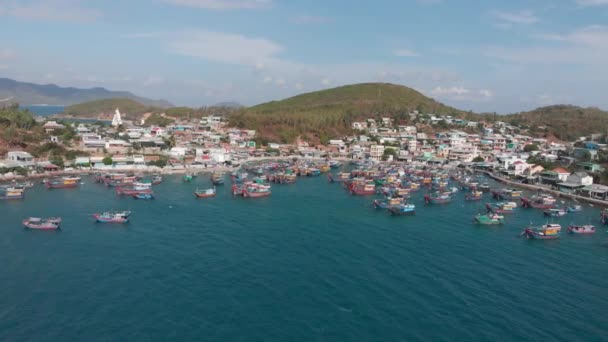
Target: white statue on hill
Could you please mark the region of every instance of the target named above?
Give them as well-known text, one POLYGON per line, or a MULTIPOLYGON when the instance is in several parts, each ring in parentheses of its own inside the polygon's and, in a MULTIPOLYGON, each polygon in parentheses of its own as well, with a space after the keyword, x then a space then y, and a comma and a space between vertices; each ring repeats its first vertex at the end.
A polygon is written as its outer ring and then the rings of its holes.
POLYGON ((117 127, 123 124, 121 117, 121 115, 119 109, 117 108, 115 112, 114 116, 112 120, 112 126, 117 127))

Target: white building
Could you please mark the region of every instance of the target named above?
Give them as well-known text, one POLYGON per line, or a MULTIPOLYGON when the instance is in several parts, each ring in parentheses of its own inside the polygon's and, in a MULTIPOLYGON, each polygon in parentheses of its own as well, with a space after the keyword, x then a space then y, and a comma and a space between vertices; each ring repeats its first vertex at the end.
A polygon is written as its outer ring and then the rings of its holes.
POLYGON ((381 160, 384 153, 385 147, 382 145, 372 145, 370 148, 370 156, 372 159, 380 161, 381 160))
POLYGON ((123 123, 119 109, 117 108, 115 111, 115 113, 111 123, 113 127, 116 127, 122 125, 123 123))

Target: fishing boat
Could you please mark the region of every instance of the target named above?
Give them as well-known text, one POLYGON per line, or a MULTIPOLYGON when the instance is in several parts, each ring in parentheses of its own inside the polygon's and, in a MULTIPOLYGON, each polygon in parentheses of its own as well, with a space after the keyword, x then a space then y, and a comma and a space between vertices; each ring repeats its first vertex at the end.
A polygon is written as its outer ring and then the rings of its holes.
POLYGON ((486 204, 486 207, 489 213, 490 212, 500 214, 510 214, 514 213, 516 208, 517 208, 517 203, 515 202, 498 202, 500 203, 490 204, 491 203, 486 204))
POLYGON ((336 169, 340 167, 341 165, 342 167, 342 163, 338 161, 334 160, 330 160, 328 163, 331 169, 336 169))
POLYGON ((553 209, 555 205, 556 200, 553 196, 547 195, 537 195, 539 196, 534 196, 530 198, 523 197, 520 199, 522 207, 526 208, 547 209, 553 209))
POLYGON ((213 185, 223 185, 225 180, 224 177, 225 176, 221 173, 216 173, 213 173, 211 177, 211 182, 212 180, 213 185))
POLYGON ((607 225, 608 225, 608 209, 603 209, 600 215, 600 220, 602 224, 607 225))
POLYGON ((183 177, 183 182, 191 182, 193 179, 193 174, 185 174, 183 177))
POLYGON ((582 206, 580 205, 572 205, 567 208, 567 210, 569 213, 578 212, 582 211, 582 206))
POLYGON ((390 209, 391 207, 398 206, 404 204, 404 200, 401 198, 387 198, 385 199, 377 199, 373 201, 372 205, 377 209, 390 209))
POLYGON ((269 185, 259 184, 253 183, 248 185, 243 188, 242 193, 243 197, 248 198, 257 198, 266 197, 271 195, 271 190, 269 185))
POLYGON ((148 194, 152 195, 153 191, 149 188, 143 187, 137 187, 131 186, 129 187, 117 187, 115 191, 117 195, 121 195, 132 196, 142 194, 148 194))
POLYGON ((197 198, 207 198, 216 196, 216 191, 215 187, 213 188, 201 190, 197 189, 194 193, 197 198))
POLYGON ((504 216, 499 214, 489 213, 487 214, 479 214, 474 217, 474 222, 478 224, 485 225, 496 225, 503 224, 504 222, 504 216))
POLYGON ((12 187, 8 187, 4 188, 0 188, 0 200, 12 200, 23 199, 24 197, 25 190, 23 189, 16 188, 12 187))
POLYGON ((391 215, 396 216, 411 216, 415 215, 415 205, 413 204, 400 204, 402 205, 393 206, 389 208, 388 209, 391 215))
POLYGON ((109 212, 97 213, 93 214, 93 216, 96 220, 96 222, 103 223, 126 223, 129 221, 131 212, 129 211, 116 212, 112 212, 108 211, 109 212))
POLYGON ((151 182, 152 185, 156 185, 160 184, 163 180, 162 176, 160 175, 156 175, 152 177, 151 182))
POLYGON ((46 219, 30 217, 30 218, 23 220, 23 224, 25 228, 43 230, 55 230, 59 229, 60 225, 60 220, 59 223, 55 221, 50 221, 46 219))
POLYGON ((520 234, 526 236, 526 238, 531 239, 529 238, 543 240, 555 239, 559 238, 561 230, 561 226, 558 224, 548 224, 538 227, 528 227, 520 234))
POLYGON ((368 195, 372 195, 376 193, 375 187, 375 183, 362 183, 364 184, 353 183, 350 188, 349 190, 352 195, 364 196, 368 195))
POLYGON ((477 190, 473 190, 472 192, 465 195, 465 200, 470 201, 474 201, 481 200, 483 197, 483 192, 477 190))
POLYGON ((321 172, 321 170, 317 168, 311 168, 307 170, 306 175, 307 176, 313 177, 320 176, 321 172))
POLYGON ((592 234, 596 232, 596 230, 595 226, 591 225, 572 225, 567 228, 568 233, 575 234, 592 234))
POLYGON ((131 196, 135 199, 139 199, 148 200, 154 199, 154 195, 151 193, 138 193, 131 196))
POLYGON ((501 190, 492 192, 494 197, 494 198, 499 199, 510 201, 515 200, 520 198, 522 194, 522 191, 515 189, 503 189, 501 190))
POLYGON ((45 184, 48 189, 69 188, 73 188, 77 187, 80 183, 81 178, 79 177, 60 177, 62 178, 48 180, 45 184))
POLYGON ((347 172, 341 172, 343 173, 339 173, 335 176, 330 173, 327 174, 328 178, 328 180, 330 183, 339 182, 344 182, 350 179, 351 178, 351 174, 347 172))
POLYGON ((568 212, 564 209, 548 209, 543 212, 545 216, 550 217, 561 217, 566 215, 567 213, 568 212))
POLYGON ((489 184, 485 183, 482 184, 478 186, 478 190, 482 191, 482 192, 486 193, 490 192, 490 190, 491 188, 489 184))
POLYGON ((450 203, 452 199, 451 195, 453 195, 449 192, 445 192, 441 193, 437 193, 433 195, 425 195, 424 198, 426 204, 445 204, 450 203))

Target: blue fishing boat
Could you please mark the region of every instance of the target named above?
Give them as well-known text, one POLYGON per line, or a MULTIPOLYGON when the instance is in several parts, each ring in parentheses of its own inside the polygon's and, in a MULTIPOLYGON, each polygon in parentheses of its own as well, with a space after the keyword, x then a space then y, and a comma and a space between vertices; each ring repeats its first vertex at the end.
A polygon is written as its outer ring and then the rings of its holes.
POLYGON ((138 199, 149 200, 154 199, 154 195, 151 193, 140 193, 133 195, 133 198, 138 199))
POLYGON ((396 206, 388 208, 392 216, 410 216, 415 215, 415 205, 411 204, 404 204, 396 206))
POLYGON ((373 204, 374 208, 379 209, 390 209, 390 208, 404 204, 404 200, 400 198, 388 198, 384 199, 378 199, 374 200, 372 204, 373 204))

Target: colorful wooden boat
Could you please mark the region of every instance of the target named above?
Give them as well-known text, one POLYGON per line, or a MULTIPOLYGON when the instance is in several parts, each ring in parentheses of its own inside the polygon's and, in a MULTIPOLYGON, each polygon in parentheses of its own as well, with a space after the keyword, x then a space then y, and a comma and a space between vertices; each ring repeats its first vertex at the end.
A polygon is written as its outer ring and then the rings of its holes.
POLYGON ((48 180, 45 184, 48 189, 69 188, 74 188, 79 186, 81 178, 79 177, 60 177, 62 178, 48 180))
POLYGON ((596 230, 595 226, 591 225, 581 225, 583 226, 577 225, 572 225, 567 228, 568 233, 575 234, 592 234, 596 232, 596 230))
POLYGON ((373 201, 372 205, 377 209, 389 209, 393 207, 405 204, 404 199, 400 198, 388 198, 384 199, 377 199, 373 201))
POLYGON ((96 220, 96 222, 103 223, 127 223, 129 222, 131 211, 124 211, 120 212, 110 212, 96 213, 92 215, 96 220))
POLYGON ((115 191, 117 195, 122 195, 131 196, 143 194, 148 194, 152 195, 153 193, 152 189, 143 187, 136 187, 130 186, 132 187, 117 187, 115 191))
POLYGON ((160 175, 156 175, 152 177, 151 184, 156 185, 160 184, 163 180, 162 176, 160 175))
POLYGON ((520 234, 525 236, 529 239, 534 239, 545 240, 556 239, 560 237, 561 227, 559 224, 548 224, 538 227, 528 227, 520 234))
POLYGON ((33 229, 46 230, 56 230, 60 228, 61 218, 53 218, 45 219, 39 218, 31 217, 26 219, 22 222, 25 228, 33 229))
POLYGON ((566 215, 567 213, 568 212, 564 209, 548 209, 543 212, 545 216, 550 217, 561 217, 566 215))
POLYGON ((451 193, 447 192, 442 192, 444 193, 439 193, 432 195, 425 195, 424 198, 426 204, 446 204, 451 202, 452 200, 451 193))
POLYGON ((482 191, 482 192, 486 193, 490 192, 491 188, 489 184, 485 183, 478 186, 478 190, 482 191))
POLYGON ((578 212, 582 211, 582 206, 580 205, 572 205, 567 208, 567 210, 569 213, 578 212))
POLYGON ((504 216, 497 214, 491 213, 487 213, 489 214, 479 214, 474 217, 474 222, 478 224, 485 225, 496 225, 503 224, 504 222, 504 216))
POLYGON ((368 195, 372 195, 376 193, 375 184, 373 183, 365 183, 363 184, 353 183, 350 188, 349 190, 352 195, 364 196, 368 195))
POLYGON ((522 197, 520 200, 523 208, 547 209, 553 209, 555 205, 556 200, 553 196, 547 195, 538 195, 530 198, 522 197))
POLYGON ((472 192, 465 195, 465 200, 470 201, 474 201, 481 200, 483 197, 483 192, 475 190, 472 191, 472 192))
POLYGON ((191 182, 193 179, 193 175, 191 174, 185 174, 183 177, 183 182, 191 182))
POLYGON ((403 204, 401 205, 393 206, 388 209, 391 215, 396 216, 411 216, 415 215, 415 205, 411 204, 403 204))
POLYGON ((266 197, 271 195, 271 190, 269 185, 266 185, 253 183, 248 185, 243 188, 242 193, 243 197, 248 198, 257 198, 266 197))
POLYGON ((212 180, 213 185, 223 185, 225 181, 224 176, 222 173, 213 173, 211 177, 211 182, 212 180))
POLYGON ((213 188, 201 190, 197 189, 194 193, 197 198, 204 198, 215 197, 216 195, 216 191, 215 187, 213 188))
POLYGON ((24 197, 25 190, 23 189, 12 187, 6 187, 0 189, 0 200, 14 200, 23 199, 24 197))
POLYGON ((513 189, 504 189, 497 191, 493 191, 493 194, 496 199, 500 199, 510 201, 519 199, 522 195, 522 191, 521 190, 513 189))
POLYGON ((516 208, 517 208, 517 203, 515 202, 498 202, 500 203, 490 204, 491 203, 486 204, 486 207, 489 213, 490 212, 500 214, 510 214, 514 213, 516 208))

